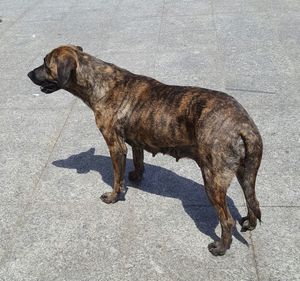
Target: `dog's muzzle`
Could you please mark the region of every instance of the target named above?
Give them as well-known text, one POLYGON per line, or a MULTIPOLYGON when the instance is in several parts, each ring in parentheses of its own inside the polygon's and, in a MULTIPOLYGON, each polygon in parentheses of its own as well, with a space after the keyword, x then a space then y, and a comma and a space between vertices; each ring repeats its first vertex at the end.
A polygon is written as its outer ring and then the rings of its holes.
POLYGON ((46 80, 42 81, 38 80, 36 76, 34 71, 31 71, 27 74, 29 78, 30 78, 32 82, 39 86, 40 86, 40 90, 45 93, 48 94, 52 93, 60 89, 60 88, 56 82, 54 81, 50 81, 46 80))

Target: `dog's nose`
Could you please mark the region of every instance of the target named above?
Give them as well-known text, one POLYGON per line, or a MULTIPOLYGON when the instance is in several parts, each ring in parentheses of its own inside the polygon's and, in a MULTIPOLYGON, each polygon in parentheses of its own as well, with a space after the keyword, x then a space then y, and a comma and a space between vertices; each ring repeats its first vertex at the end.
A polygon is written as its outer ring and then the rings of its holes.
POLYGON ((32 80, 34 77, 34 73, 35 72, 31 71, 26 75, 32 80))

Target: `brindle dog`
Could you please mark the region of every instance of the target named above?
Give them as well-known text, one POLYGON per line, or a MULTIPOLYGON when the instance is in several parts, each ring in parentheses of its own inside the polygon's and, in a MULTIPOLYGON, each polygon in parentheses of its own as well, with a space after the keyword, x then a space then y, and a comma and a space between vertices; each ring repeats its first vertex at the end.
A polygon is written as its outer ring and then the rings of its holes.
POLYGON ((235 223, 231 215, 226 202, 226 192, 235 174, 245 194, 248 210, 248 215, 242 219, 242 231, 252 230, 256 227, 257 219, 261 220, 261 213, 255 193, 255 183, 262 156, 262 139, 256 126, 244 108, 232 97, 224 93, 203 88, 166 85, 152 78, 135 74, 109 63, 103 61, 84 52, 81 47, 69 45, 59 47, 50 52, 44 59, 44 63, 27 74, 33 82, 41 87, 41 91, 48 94, 61 89, 67 90, 84 101, 94 112, 97 125, 107 143, 112 161, 114 172, 113 192, 104 193, 100 198, 106 203, 113 203, 117 201, 122 188, 127 150, 126 143, 132 146, 134 170, 129 173, 129 180, 134 181, 141 180, 144 171, 143 156, 143 150, 150 152, 154 155, 158 153, 168 154, 178 159, 185 157, 195 160, 202 172, 206 192, 211 202, 216 209, 222 230, 221 239, 212 243, 208 247, 210 252, 214 255, 223 255, 230 246, 232 239, 232 229, 235 223))

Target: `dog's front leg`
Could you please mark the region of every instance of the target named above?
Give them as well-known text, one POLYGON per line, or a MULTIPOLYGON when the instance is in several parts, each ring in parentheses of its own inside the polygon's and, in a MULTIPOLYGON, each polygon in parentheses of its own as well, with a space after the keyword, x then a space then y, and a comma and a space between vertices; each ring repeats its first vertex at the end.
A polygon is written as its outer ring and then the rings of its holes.
POLYGON ((127 148, 125 143, 123 139, 118 135, 114 134, 114 135, 107 136, 103 135, 106 141, 109 149, 114 171, 114 176, 113 191, 104 193, 101 197, 102 201, 108 204, 117 202, 119 198, 118 197, 122 189, 125 170, 126 160, 127 148))
POLYGON ((144 170, 144 162, 143 164, 144 158, 144 154, 143 149, 135 146, 132 146, 133 158, 134 168, 136 168, 132 171, 130 171, 128 176, 130 181, 140 181, 142 178, 144 170))

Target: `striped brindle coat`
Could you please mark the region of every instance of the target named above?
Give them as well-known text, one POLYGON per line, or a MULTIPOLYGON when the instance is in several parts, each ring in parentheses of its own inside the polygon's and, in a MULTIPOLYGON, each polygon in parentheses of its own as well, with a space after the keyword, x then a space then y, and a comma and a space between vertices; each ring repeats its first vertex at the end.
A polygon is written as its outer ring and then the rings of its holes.
POLYGON ((73 46, 61 46, 47 54, 42 65, 32 71, 28 75, 33 82, 41 87, 42 92, 51 93, 59 89, 67 90, 84 101, 94 112, 97 126, 101 132, 109 148, 114 171, 113 191, 104 193, 100 198, 106 203, 115 203, 118 199, 123 183, 127 150, 126 142, 132 147, 133 154, 134 170, 129 173, 129 179, 134 182, 141 179, 144 171, 143 154, 144 149, 154 155, 158 153, 168 154, 178 159, 185 157, 195 160, 202 172, 206 192, 211 202, 216 209, 222 230, 221 239, 208 245, 210 252, 215 255, 223 255, 230 246, 232 239, 232 230, 234 223, 226 202, 226 192, 235 174, 242 187, 246 199, 248 210, 247 216, 242 219, 242 231, 251 230, 256 227, 257 219, 261 220, 261 214, 258 202, 255 195, 255 183, 262 156, 262 139, 256 126, 245 110, 233 97, 221 92, 195 87, 187 87, 166 85, 152 78, 135 74, 109 63, 103 61, 84 52, 81 47, 73 46))

